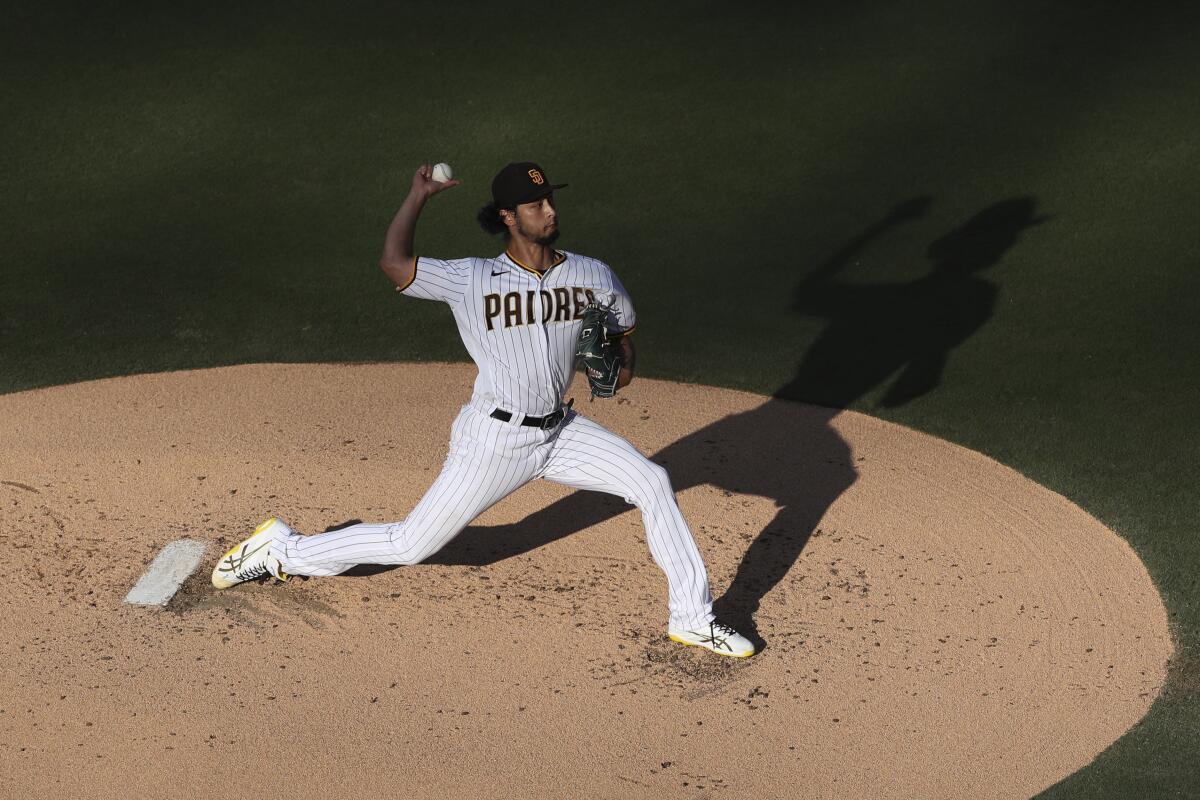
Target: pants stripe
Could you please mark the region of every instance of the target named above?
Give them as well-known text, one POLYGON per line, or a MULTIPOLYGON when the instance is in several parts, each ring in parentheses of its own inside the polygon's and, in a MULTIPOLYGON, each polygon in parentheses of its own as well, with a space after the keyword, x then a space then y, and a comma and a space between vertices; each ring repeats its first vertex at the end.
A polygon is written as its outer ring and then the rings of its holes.
POLYGON ((670 625, 698 629, 712 621, 712 602, 704 562, 679 508, 666 471, 647 459, 623 438, 574 412, 555 432, 502 423, 467 405, 452 425, 450 449, 440 474, 404 521, 385 523, 362 523, 337 531, 311 536, 291 535, 276 544, 285 571, 298 575, 336 575, 357 564, 416 564, 434 554, 481 513, 529 481, 538 477, 580 489, 600 491, 620 496, 640 509, 652 558, 667 576, 670 625))

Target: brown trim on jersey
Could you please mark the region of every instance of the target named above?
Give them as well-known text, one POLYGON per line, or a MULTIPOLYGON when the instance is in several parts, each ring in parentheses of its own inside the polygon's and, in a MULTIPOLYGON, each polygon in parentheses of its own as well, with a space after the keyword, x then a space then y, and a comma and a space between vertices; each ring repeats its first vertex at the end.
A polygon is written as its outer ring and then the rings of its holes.
POLYGON ((540 272, 524 264, 514 257, 506 250, 504 254, 507 257, 517 266, 541 278, 554 267, 564 262, 568 257, 560 251, 554 251, 558 254, 558 259, 546 268, 545 272, 540 272))
POLYGON ((635 323, 635 325, 626 330, 615 333, 616 336, 629 336, 636 330, 637 326, 635 323))
POLYGON ((413 259, 414 263, 412 276, 409 280, 403 287, 397 286, 396 292, 402 292, 409 288, 415 280, 417 272, 417 263, 419 259, 419 256, 414 255, 413 259))

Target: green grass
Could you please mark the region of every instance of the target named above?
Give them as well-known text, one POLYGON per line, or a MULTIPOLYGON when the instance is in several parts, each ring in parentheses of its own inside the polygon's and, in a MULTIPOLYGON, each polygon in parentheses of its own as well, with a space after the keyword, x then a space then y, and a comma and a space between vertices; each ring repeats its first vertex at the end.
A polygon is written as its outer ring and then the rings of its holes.
MULTIPOLYGON (((641 374, 775 392, 790 384, 830 320, 797 312, 799 283, 903 200, 930 196, 924 216, 886 228, 855 252, 837 275, 840 286, 885 292, 930 274, 929 245, 996 203, 1028 196, 1046 222, 1020 230, 996 264, 973 276, 995 288, 995 305, 983 327, 951 351, 935 388, 897 407, 882 406, 887 380, 853 396, 848 405, 982 450, 1081 504, 1133 543, 1166 598, 1179 647, 1171 683, 1147 719, 1087 768, 1046 793, 1046 797, 1172 797, 1189 793, 1200 714, 1196 453, 1200 451, 1200 247, 1197 137, 1200 109, 1197 12, 1181 3, 1112 11, 1090 4, 908 2, 752 9, 705 2, 672 9, 641 3, 525 9, 502 5, 182 4, 136 15, 120 5, 9 7, 0 41, 2 124, 0 135, 0 392, 125 373, 258 361, 464 359, 446 309, 396 297, 375 265, 384 231, 419 160, 449 160, 466 183, 432 202, 420 227, 418 249, 447 257, 497 250, 472 221, 497 166, 532 157, 570 187, 559 194, 565 246, 612 263, 638 302, 641 374)), ((907 325, 902 295, 892 324, 907 325)))

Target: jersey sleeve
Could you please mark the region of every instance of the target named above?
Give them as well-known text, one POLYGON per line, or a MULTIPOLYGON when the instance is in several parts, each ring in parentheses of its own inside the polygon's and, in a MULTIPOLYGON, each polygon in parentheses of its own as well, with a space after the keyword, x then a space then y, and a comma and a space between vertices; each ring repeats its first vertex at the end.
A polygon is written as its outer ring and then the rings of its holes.
POLYGON ((401 289, 402 293, 415 298, 440 301, 455 305, 463 299, 469 283, 473 260, 469 258, 448 260, 419 256, 415 260, 415 271, 412 281, 401 289))
POLYGON ((607 326, 610 333, 620 335, 631 334, 636 326, 636 314, 630 297, 627 291, 616 276, 610 271, 612 286, 611 306, 607 326))

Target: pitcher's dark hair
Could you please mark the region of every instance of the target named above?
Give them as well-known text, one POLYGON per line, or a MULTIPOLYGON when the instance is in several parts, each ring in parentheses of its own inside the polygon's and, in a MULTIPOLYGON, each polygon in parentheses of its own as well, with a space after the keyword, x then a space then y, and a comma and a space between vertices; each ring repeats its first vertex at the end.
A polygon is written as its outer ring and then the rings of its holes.
POLYGON ((509 236, 508 227, 504 222, 500 215, 500 209, 496 206, 495 202, 489 202, 478 211, 477 220, 483 229, 490 235, 494 235, 500 233, 504 233, 506 238, 509 236))

